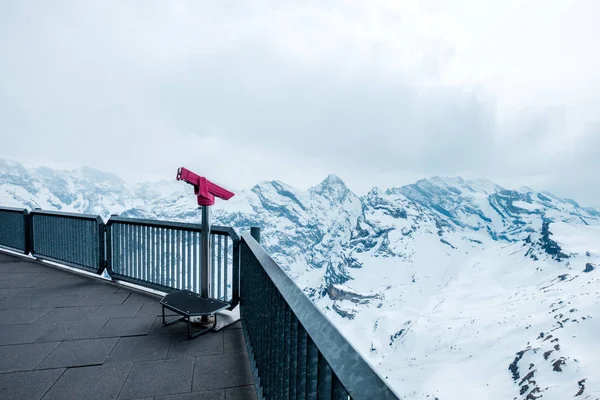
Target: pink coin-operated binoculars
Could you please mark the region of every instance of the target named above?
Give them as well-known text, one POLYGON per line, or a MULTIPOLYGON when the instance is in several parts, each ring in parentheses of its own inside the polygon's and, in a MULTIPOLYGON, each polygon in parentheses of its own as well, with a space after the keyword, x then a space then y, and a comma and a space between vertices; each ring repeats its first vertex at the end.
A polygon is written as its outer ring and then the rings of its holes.
POLYGON ((178 169, 177 176, 177 180, 182 180, 194 186, 194 191, 197 196, 199 206, 206 207, 214 205, 215 201, 215 196, 224 200, 229 200, 235 194, 213 183, 205 178, 194 173, 185 168, 182 167, 178 169))
POLYGON ((201 247, 202 251, 201 266, 201 296, 209 299, 211 291, 210 285, 212 281, 210 275, 211 270, 210 265, 210 206, 214 205, 216 197, 225 200, 229 200, 235 194, 215 184, 204 177, 200 176, 185 168, 182 167, 177 170, 177 180, 182 180, 194 186, 194 192, 197 197, 197 202, 202 210, 202 230, 201 234, 202 238, 201 247))

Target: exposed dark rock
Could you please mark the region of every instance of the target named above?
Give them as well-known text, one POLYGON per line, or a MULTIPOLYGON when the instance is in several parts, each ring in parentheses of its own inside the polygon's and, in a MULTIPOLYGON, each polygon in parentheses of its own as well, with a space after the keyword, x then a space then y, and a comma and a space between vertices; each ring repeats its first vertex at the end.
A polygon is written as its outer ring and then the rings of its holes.
POLYGON ((551 335, 546 336, 546 339, 545 337, 544 342, 554 337, 552 336, 554 335, 549 334, 551 335))
POLYGON ((455 249, 457 248, 450 243, 444 239, 440 239, 440 242, 449 246, 453 249, 455 249))
POLYGON ((575 395, 576 397, 579 396, 583 395, 583 394, 585 390, 585 383, 587 379, 588 378, 585 378, 579 381, 578 382, 579 387, 580 387, 578 391, 575 395))
POLYGON ((586 263, 586 266, 583 272, 586 273, 592 272, 595 268, 596 266, 594 264, 590 263, 586 263))
POLYGON ((535 381, 533 381, 533 377, 534 377, 536 371, 534 370, 535 371, 530 371, 521 381, 518 385, 522 385, 526 382, 535 384, 535 381))
POLYGON ((340 301, 347 300, 352 302, 356 304, 365 304, 369 302, 369 300, 381 298, 377 295, 369 295, 356 293, 342 289, 338 286, 330 285, 327 288, 327 293, 330 298, 335 301, 340 301))
POLYGON ((355 318, 355 313, 353 312, 342 309, 335 301, 332 306, 332 309, 338 313, 338 314, 344 318, 346 318, 352 320, 355 318))
POLYGON ((393 335, 390 336, 390 341, 389 345, 391 346, 397 338, 400 338, 405 331, 405 329, 401 329, 401 330, 397 332, 393 335))
POLYGON ((557 360, 552 364, 553 366, 553 370, 556 372, 562 372, 562 366, 567 364, 565 363, 566 359, 563 357, 561 357, 561 358, 557 360))
POLYGON ((526 400, 535 400, 543 397, 540 392, 540 388, 536 387, 529 393, 525 399, 526 400), (536 393, 540 393, 539 397, 535 395, 536 393))
POLYGON ((508 369, 511 373, 512 374, 512 378, 515 382, 520 378, 520 374, 518 366, 519 361, 521 360, 524 355, 528 350, 523 350, 516 353, 516 356, 512 363, 509 365, 508 369))
POLYGON ((405 328, 400 329, 400 330, 393 335, 390 336, 390 341, 389 345, 392 346, 392 345, 396 339, 398 339, 402 337, 408 329, 412 323, 413 322, 409 320, 404 323, 405 328))
POLYGON ((561 248, 557 243, 549 237, 553 234, 549 231, 549 226, 552 221, 548 219, 544 218, 543 220, 541 233, 542 237, 541 236, 540 242, 542 249, 554 259, 560 261, 563 259, 569 258, 569 256, 563 253, 561 248))

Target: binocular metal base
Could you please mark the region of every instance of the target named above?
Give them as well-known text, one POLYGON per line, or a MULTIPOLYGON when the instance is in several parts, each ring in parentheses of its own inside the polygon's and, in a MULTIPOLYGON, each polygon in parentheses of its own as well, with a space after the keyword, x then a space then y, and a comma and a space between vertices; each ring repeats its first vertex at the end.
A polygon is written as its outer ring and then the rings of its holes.
POLYGON ((211 330, 217 326, 217 312, 225 309, 229 307, 229 303, 214 299, 201 297, 199 294, 185 290, 181 290, 164 296, 160 303, 162 306, 162 316, 163 326, 167 326, 182 321, 186 321, 188 326, 188 338, 192 339, 211 330), (210 326, 193 332, 191 327, 191 323, 190 319, 194 317, 207 317, 212 315, 214 321, 210 326), (170 321, 166 321, 164 310, 166 308, 180 315, 180 317, 170 321))

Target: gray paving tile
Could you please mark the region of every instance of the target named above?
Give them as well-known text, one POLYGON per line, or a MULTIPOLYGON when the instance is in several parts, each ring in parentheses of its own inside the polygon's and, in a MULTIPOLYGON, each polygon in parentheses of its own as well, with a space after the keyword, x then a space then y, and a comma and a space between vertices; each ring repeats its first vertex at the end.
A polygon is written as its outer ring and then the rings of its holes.
POLYGON ((24 372, 20 372, 0 375, 0 392, 2 399, 29 400, 39 400, 59 378, 65 370, 63 369, 57 369, 53 370, 34 371, 24 372))
POLYGON ((128 288, 124 286, 119 284, 114 293, 128 293, 128 294, 133 292, 133 290, 128 288))
POLYGON ((132 363, 108 363, 101 366, 96 366, 76 368, 71 368, 66 371, 42 399, 47 400, 67 400, 71 399, 100 400, 116 399, 132 367, 132 363))
POLYGON ((101 330, 98 334, 98 337, 130 336, 143 335, 147 334, 150 330, 154 319, 153 317, 134 317, 132 318, 111 318, 101 330))
POLYGON ((8 263, 11 262, 16 262, 21 261, 21 258, 19 256, 4 252, 4 250, 3 248, 1 252, 0 250, 0 261, 8 263))
POLYGON ((81 307, 58 307, 53 309, 48 313, 42 317, 39 321, 76 321, 86 319, 90 317, 93 313, 99 309, 99 306, 85 306, 81 307))
POLYGON ((7 294, 3 300, 0 300, 0 310, 10 310, 29 309, 31 306, 31 296, 18 296, 13 293, 9 293, 11 294, 7 294))
MULTIPOLYGON (((156 398, 152 397, 145 397, 141 398, 129 399, 130 400, 153 400, 156 398)), ((119 397, 119 399, 122 399, 122 397, 119 397)))
POLYGON ((59 321, 50 329, 38 338, 36 342, 39 342, 73 340, 88 339, 95 338, 107 321, 105 320, 98 320, 84 319, 86 320, 72 321, 59 321))
POLYGON ((31 264, 26 262, 21 262, 19 263, 2 263, 2 267, 0 271, 3 273, 27 273, 25 272, 34 273, 38 272, 43 273, 48 271, 45 266, 39 266, 35 264, 31 264))
MULTIPOLYGON (((21 344, 32 343, 34 342, 52 328, 57 322, 36 322, 29 324, 20 324, 0 326, 0 345, 21 344)), ((51 339, 46 341, 52 341, 51 339)))
POLYGON ((18 279, 4 280, 0 280, 0 288, 31 288, 37 285, 42 282, 46 279, 48 279, 48 274, 41 274, 37 276, 32 278, 23 277, 18 279))
POLYGON ((35 286, 35 287, 40 295, 45 295, 52 296, 50 295, 69 294, 76 294, 77 291, 86 284, 87 280, 84 278, 63 278, 57 279, 53 277, 49 277, 44 281, 35 286))
POLYGON ((35 322, 52 310, 52 308, 39 308, 37 309, 23 309, 15 310, 17 309, 1 310, 0 313, 0 325, 7 325, 18 324, 31 323, 35 322))
POLYGON ((197 392, 183 393, 172 395, 155 397, 154 400, 225 400, 225 390, 212 390, 214 391, 197 392))
POLYGON ((61 285, 65 283, 80 282, 85 283, 90 281, 87 276, 79 275, 69 271, 62 271, 58 269, 46 269, 47 279, 42 282, 37 286, 44 286, 61 285))
POLYGON ((108 358, 108 362, 117 361, 145 361, 166 359, 171 342, 171 335, 149 335, 147 336, 136 336, 120 338, 117 344, 108 358))
POLYGON ((45 358, 37 365, 36 369, 44 369, 66 367, 72 367, 96 365, 103 364, 119 339, 117 338, 104 338, 102 339, 89 339, 69 341, 63 342, 58 346, 45 358))
POLYGON ((10 261, 2 262, 2 268, 1 266, 3 272, 44 272, 48 271, 48 267, 44 265, 39 264, 32 262, 23 259, 23 260, 10 261))
MULTIPOLYGON (((141 307, 136 316, 162 316, 162 307, 159 302, 144 302, 141 307)), ((165 309, 165 315, 176 315, 174 312, 168 309, 165 309)))
MULTIPOLYGON (((146 303, 153 304, 159 304, 162 297, 149 294, 146 294, 134 291, 129 291, 128 296, 124 304, 139 304, 141 305, 146 303)), ((117 291, 116 293, 128 293, 125 291, 120 291, 122 292, 117 291)))
POLYGON ((225 389, 225 400, 256 400, 257 398, 255 389, 254 384, 250 386, 245 386, 225 389))
MULTIPOLYGON (((74 296, 67 293, 63 294, 55 294, 47 294, 43 295, 33 296, 31 300, 31 308, 57 307, 66 307, 81 306, 81 296, 74 296)), ((92 305, 90 304, 84 304, 87 305, 92 305)))
MULTIPOLYGON (((144 398, 140 398, 128 399, 131 400, 153 400, 156 398, 152 397, 142 397, 144 398)), ((122 397, 119 397, 119 399, 122 399, 122 397)))
POLYGON ((225 328, 225 330, 242 329, 242 326, 240 321, 237 321, 237 322, 225 328))
POLYGON ((3 280, 25 279, 30 279, 38 277, 48 272, 37 271, 39 272, 8 272, 0 274, 0 280, 5 281, 3 280))
POLYGON ((76 293, 85 296, 92 295, 97 296, 102 295, 102 298, 114 298, 123 299, 116 303, 117 302, 105 303, 108 304, 120 304, 128 298, 125 294, 114 294, 114 285, 107 282, 101 281, 97 281, 90 283, 93 278, 89 278, 85 285, 81 285, 73 291, 76 293))
MULTIPOLYGON (((152 334, 162 334, 183 333, 187 333, 187 322, 182 321, 168 326, 164 326, 162 322, 162 316, 156 317, 149 333, 152 334)), ((168 322, 180 316, 173 315, 169 315, 165 314, 166 316, 165 320, 168 322)), ((198 328, 192 325, 192 330, 196 329, 198 328)))
POLYGON ((173 339, 169 350, 168 359, 176 358, 223 354, 223 337, 222 332, 212 332, 212 331, 201 335, 191 340, 188 338, 187 333, 185 334, 173 335, 173 339))
POLYGON ((234 329, 232 330, 224 330, 223 332, 224 352, 229 353, 239 353, 246 352, 245 340, 241 329, 234 329))
POLYGON ((53 307, 86 306, 90 306, 106 304, 122 304, 127 296, 120 294, 114 294, 107 296, 100 296, 89 294, 84 295, 80 294, 73 295, 71 291, 63 294, 36 296, 32 297, 32 308, 53 307))
POLYGON ((221 355, 216 355, 196 357, 194 372, 193 391, 203 391, 215 389, 252 385, 253 380, 247 357, 242 353, 226 353, 221 355))
POLYGON ((36 365, 56 348, 61 342, 49 342, 47 343, 38 343, 18 345, 0 346, 0 373, 23 371, 33 370, 36 365))
POLYGON ((182 359, 139 362, 134 365, 124 386, 120 398, 127 399, 146 396, 156 396, 181 393, 189 391, 191 387, 194 368, 194 358, 182 359))
POLYGON ((135 317, 141 307, 141 304, 131 304, 123 303, 125 304, 107 305, 103 305, 95 312, 91 316, 91 318, 104 318, 131 317, 135 317))

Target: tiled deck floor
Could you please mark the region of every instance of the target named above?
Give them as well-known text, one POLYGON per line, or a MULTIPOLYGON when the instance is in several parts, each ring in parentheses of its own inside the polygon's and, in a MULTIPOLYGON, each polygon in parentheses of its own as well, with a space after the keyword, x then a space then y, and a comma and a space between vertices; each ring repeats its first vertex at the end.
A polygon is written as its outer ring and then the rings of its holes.
POLYGON ((61 400, 76 399, 92 400, 97 399, 255 399, 253 381, 239 323, 219 332, 210 332, 192 340, 187 339, 186 324, 180 323, 165 327, 161 324, 159 297, 139 293, 122 286, 83 276, 22 258, 0 253, 0 399, 57 399, 61 400))

